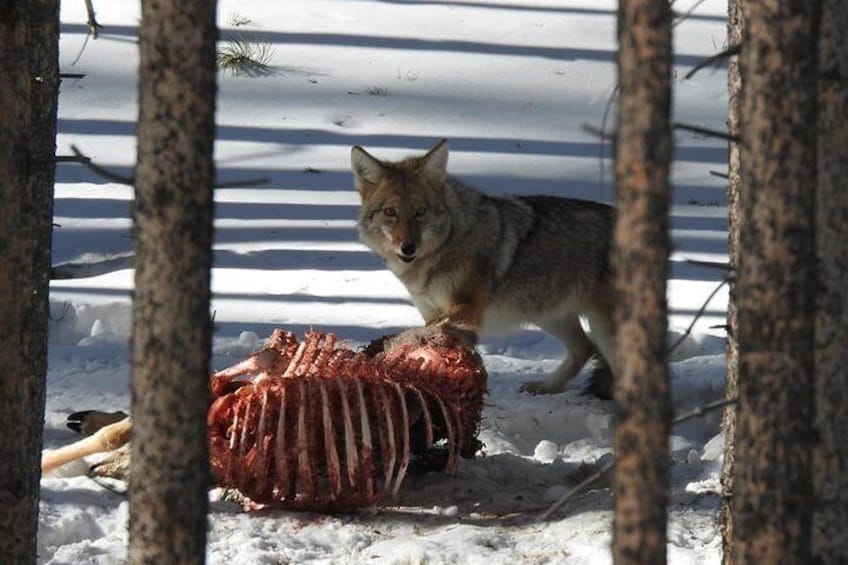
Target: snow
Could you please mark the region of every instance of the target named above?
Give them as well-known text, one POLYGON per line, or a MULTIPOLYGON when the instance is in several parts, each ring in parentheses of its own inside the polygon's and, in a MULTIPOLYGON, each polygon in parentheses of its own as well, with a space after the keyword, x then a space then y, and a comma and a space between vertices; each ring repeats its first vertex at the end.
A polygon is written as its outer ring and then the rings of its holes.
MULTIPOLYGON (((359 143, 379 156, 397 157, 427 149, 441 137, 451 138, 451 171, 468 182, 493 193, 550 193, 608 201, 612 198, 610 153, 583 126, 600 127, 614 84, 615 2, 596 0, 377 1, 370 0, 219 1, 222 40, 243 32, 272 44, 274 72, 261 78, 219 74, 217 162, 220 181, 267 177, 267 184, 216 190, 213 366, 221 369, 256 349, 274 328, 332 330, 355 345, 422 322, 402 286, 357 239, 354 224, 358 202, 349 174, 349 146, 359 143), (235 15, 252 21, 236 29, 235 15)), ((563 350, 555 340, 531 328, 484 340, 481 349, 490 377, 481 438, 486 447, 475 459, 462 461, 455 477, 432 473, 408 477, 394 506, 348 515, 281 512, 244 513, 238 505, 213 497, 209 523, 208 562, 234 565, 270 563, 610 563, 612 501, 607 481, 576 498, 549 522, 529 520, 611 457, 612 405, 581 394, 585 373, 564 394, 537 398, 516 392, 523 381, 540 378, 558 364, 563 350)), ((52 282, 45 448, 55 448, 78 438, 63 425, 68 414, 81 409, 128 410, 128 340, 133 279, 130 222, 131 188, 104 181, 78 165, 60 164, 57 171, 53 265, 70 278, 52 282)), ((60 98, 58 152, 67 155, 72 144, 114 172, 127 174, 135 157, 138 2, 94 2, 103 29, 100 39, 86 41, 84 2, 62 2, 61 70, 87 76, 63 81, 60 98)), ((669 291, 671 344, 721 280, 721 272, 685 260, 726 261, 727 208, 722 181, 708 172, 725 169, 725 147, 720 141, 677 132, 672 225, 675 246, 669 291)), ((122 484, 105 486, 86 477, 87 464, 80 461, 42 479, 38 549, 40 563, 114 564, 125 561, 128 511, 122 484)), ((718 412, 676 427, 671 438, 672 486, 668 550, 671 564, 719 563, 720 541, 715 518, 722 445, 718 412)), ((724 1, 677 0, 673 7, 682 13, 697 3, 694 16, 676 26, 675 120, 721 129, 725 122, 726 91, 723 69, 706 69, 687 81, 682 75, 725 43, 724 1)), ((675 410, 682 411, 723 396, 724 348, 722 332, 728 292, 722 288, 672 358, 675 410)))

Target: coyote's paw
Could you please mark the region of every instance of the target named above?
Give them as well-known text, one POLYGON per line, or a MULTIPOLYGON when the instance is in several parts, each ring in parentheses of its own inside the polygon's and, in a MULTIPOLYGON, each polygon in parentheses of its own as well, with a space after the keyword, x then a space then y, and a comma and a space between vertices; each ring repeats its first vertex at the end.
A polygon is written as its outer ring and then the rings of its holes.
POLYGON ((529 381, 521 385, 519 391, 536 395, 537 394, 556 394, 562 392, 563 389, 557 383, 553 383, 547 380, 537 380, 533 381, 529 381))

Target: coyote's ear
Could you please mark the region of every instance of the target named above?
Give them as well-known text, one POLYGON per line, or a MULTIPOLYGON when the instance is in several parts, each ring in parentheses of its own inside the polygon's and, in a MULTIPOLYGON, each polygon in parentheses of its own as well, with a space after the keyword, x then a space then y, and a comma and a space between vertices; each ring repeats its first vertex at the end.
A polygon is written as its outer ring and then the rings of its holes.
POLYGON ((439 143, 430 150, 422 159, 423 164, 422 169, 435 177, 441 182, 447 177, 447 167, 449 148, 447 139, 442 139, 439 143))
POLYGON ((372 156, 359 146, 353 146, 351 150, 351 164, 354 175, 354 180, 357 190, 363 195, 368 192, 376 186, 383 175, 383 167, 379 160, 372 156))

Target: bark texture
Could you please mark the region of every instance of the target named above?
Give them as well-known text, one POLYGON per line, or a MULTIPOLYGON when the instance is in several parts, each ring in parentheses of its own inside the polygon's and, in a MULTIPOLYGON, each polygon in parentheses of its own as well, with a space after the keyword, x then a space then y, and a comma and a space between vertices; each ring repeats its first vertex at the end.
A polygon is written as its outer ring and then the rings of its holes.
POLYGON ((815 363, 816 381, 816 430, 819 441, 815 452, 813 476, 816 500, 813 528, 813 562, 825 564, 848 563, 848 424, 845 408, 848 403, 848 4, 840 0, 823 0, 819 55, 818 166, 816 220, 816 248, 818 285, 816 291, 815 363))
POLYGON ((813 298, 815 277, 814 214, 816 174, 815 170, 816 68, 818 1, 758 0, 743 3, 746 28, 740 60, 743 84, 740 169, 742 175, 741 206, 744 219, 740 227, 739 270, 737 288, 739 361, 737 430, 735 452, 733 516, 733 550, 735 563, 808 563, 810 559, 810 530, 812 514, 811 470, 813 427, 813 298))
POLYGON ((0 390, 0 550, 0 561, 19 564, 35 563, 41 449, 42 445, 47 347, 48 299, 55 158, 56 109, 58 88, 58 2, 51 0, 34 0, 30 2, 0 2, 0 208, 0 336, 0 357, 3 361, 4 385, 0 390))
MULTIPOLYGON (((738 338, 736 276, 739 260, 739 241, 740 225, 743 218, 740 200, 741 180, 739 164, 740 156, 740 144, 730 141, 728 147, 728 247, 731 278, 729 286, 729 297, 727 314, 726 379, 726 398, 736 398, 738 393, 738 338)), ((733 501, 733 474, 735 455, 735 441, 737 409, 735 405, 729 405, 725 410, 722 422, 722 432, 725 440, 724 457, 721 479, 722 496, 720 511, 720 528, 722 537, 723 563, 729 565, 733 563, 732 541, 733 535, 732 505, 733 501)), ((740 115, 742 84, 738 56, 731 56, 728 62, 728 133, 738 136, 740 132, 740 115)), ((744 21, 742 17, 742 0, 728 0, 728 46, 740 45, 743 37, 744 21)))
POLYGON ((616 458, 613 556, 616 563, 641 563, 655 565, 666 563, 666 530, 669 474, 668 437, 671 412, 667 363, 667 318, 666 285, 669 252, 668 215, 670 201, 669 166, 671 155, 670 109, 671 105, 671 12, 667 0, 623 0, 619 3, 618 38, 619 98, 615 169, 616 181, 616 220, 612 261, 615 274, 617 365, 615 392, 617 419, 614 441, 616 458))
POLYGON ((209 312, 213 204, 212 200, 215 93, 215 0, 152 0, 141 5, 138 149, 134 219, 136 232, 136 270, 132 348, 132 411, 134 422, 130 484, 130 536, 129 559, 131 563, 203 563, 205 556, 209 475, 209 463, 206 426, 211 328, 209 312))

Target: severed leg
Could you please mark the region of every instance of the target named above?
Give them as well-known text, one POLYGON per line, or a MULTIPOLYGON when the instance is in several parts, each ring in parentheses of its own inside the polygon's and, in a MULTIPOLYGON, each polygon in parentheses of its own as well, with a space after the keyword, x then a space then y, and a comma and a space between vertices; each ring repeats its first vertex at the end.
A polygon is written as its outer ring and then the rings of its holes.
POLYGON ((74 443, 43 454, 41 468, 42 475, 49 473, 59 467, 87 456, 98 453, 115 450, 129 442, 131 435, 132 423, 130 418, 126 418, 115 423, 106 426, 100 429, 92 435, 74 443))

